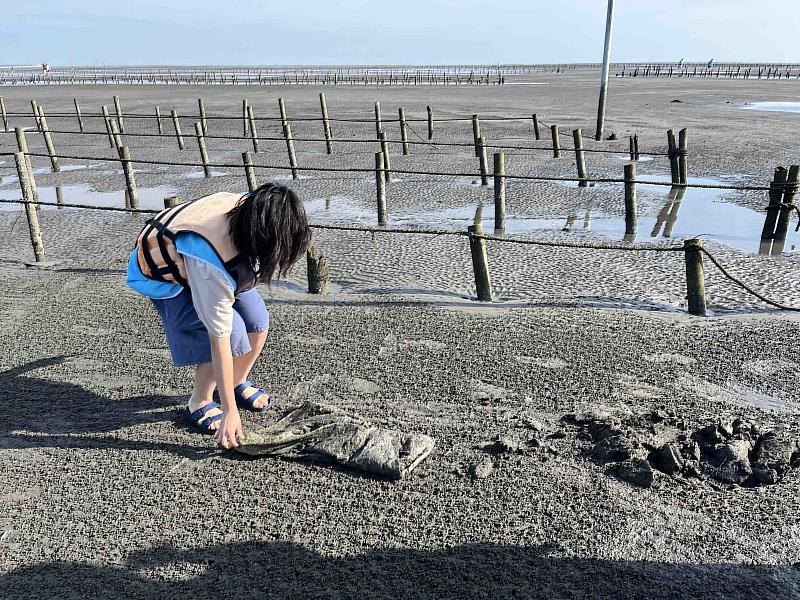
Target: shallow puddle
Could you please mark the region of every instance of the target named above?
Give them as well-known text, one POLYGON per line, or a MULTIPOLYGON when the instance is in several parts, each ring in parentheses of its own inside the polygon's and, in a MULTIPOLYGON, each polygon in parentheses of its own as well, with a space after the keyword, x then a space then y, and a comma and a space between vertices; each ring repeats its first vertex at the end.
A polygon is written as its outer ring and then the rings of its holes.
MULTIPOLYGON (((205 173, 202 169, 198 171, 192 171, 183 175, 184 178, 191 179, 200 179, 205 178, 205 173)), ((230 176, 230 173, 221 171, 211 170, 211 177, 219 177, 230 176)))
POLYGON ((753 110, 773 112, 779 112, 800 113, 800 102, 757 102, 744 105, 741 108, 748 110, 753 110))
MULTIPOLYGON (((57 203, 80 204, 95 206, 125 208, 125 194, 123 190, 112 192, 98 192, 85 185, 65 185, 63 186, 38 187, 39 201, 46 203, 57 203)), ((165 197, 177 194, 175 188, 163 186, 137 188, 140 208, 145 209, 164 209, 163 201, 165 197)), ((18 188, 0 190, 0 200, 21 199, 21 194, 18 188)), ((0 203, 0 210, 7 211, 19 211, 23 209, 22 204, 0 203)), ((42 206, 42 210, 58 208, 50 206, 42 206)))

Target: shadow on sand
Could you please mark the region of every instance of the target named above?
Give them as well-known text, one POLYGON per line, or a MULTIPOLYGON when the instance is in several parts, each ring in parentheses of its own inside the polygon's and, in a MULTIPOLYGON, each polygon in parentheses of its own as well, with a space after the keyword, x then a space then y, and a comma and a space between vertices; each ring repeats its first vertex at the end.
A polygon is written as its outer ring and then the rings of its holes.
POLYGON ((350 557, 328 557, 291 542, 252 542, 229 543, 200 549, 155 548, 132 552, 120 566, 63 562, 51 562, 17 568, 0 576, 0 598, 44 599, 101 598, 105 600, 144 599, 334 598, 339 599, 483 598, 490 599, 523 598, 617 598, 710 599, 797 598, 800 568, 789 566, 696 565, 630 561, 613 561, 558 557, 558 549, 541 546, 524 547, 477 543, 434 552, 411 550, 376 550, 350 557))

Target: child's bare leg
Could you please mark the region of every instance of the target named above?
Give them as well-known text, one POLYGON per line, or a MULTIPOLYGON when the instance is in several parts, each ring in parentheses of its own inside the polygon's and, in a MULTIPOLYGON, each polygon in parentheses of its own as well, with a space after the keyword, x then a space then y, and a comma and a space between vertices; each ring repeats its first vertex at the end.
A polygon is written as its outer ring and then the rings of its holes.
MULTIPOLYGON (((189 410, 193 412, 209 403, 212 399, 213 392, 216 385, 213 364, 211 362, 198 365, 195 372, 195 377, 194 388, 189 403, 189 410)), ((222 413, 221 409, 215 408, 205 413, 209 418, 222 413)), ((219 426, 219 421, 210 424, 211 429, 215 429, 219 426)))
MULTIPOLYGON (((251 352, 235 357, 233 361, 234 365, 234 371, 235 385, 239 385, 247 380, 250 372, 255 362, 260 355, 262 351, 268 336, 268 331, 247 333, 251 348, 251 352)), ((259 409, 267 404, 268 400, 266 396, 262 396, 254 401, 254 406, 259 409)), ((249 387, 244 390, 242 394, 244 398, 248 398, 257 391, 256 388, 249 387)))

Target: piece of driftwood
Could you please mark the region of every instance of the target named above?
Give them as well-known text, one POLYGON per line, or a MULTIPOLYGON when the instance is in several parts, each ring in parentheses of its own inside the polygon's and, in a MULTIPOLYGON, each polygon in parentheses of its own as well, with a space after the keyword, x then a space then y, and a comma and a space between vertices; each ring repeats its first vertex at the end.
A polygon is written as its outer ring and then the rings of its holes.
POLYGON ((363 471, 383 478, 400 479, 406 476, 430 454, 435 444, 433 438, 422 434, 412 434, 394 431, 375 426, 358 417, 347 414, 329 405, 306 402, 286 415, 273 425, 247 431, 241 445, 235 450, 250 456, 279 456, 328 462, 363 471))

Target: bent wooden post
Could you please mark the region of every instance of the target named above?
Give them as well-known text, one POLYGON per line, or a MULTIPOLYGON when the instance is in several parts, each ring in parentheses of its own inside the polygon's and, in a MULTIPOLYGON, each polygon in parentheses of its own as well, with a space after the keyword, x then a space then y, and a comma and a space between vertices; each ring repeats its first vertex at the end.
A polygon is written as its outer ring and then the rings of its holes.
POLYGON ((126 190, 130 209, 139 209, 139 204, 138 193, 135 180, 133 167, 131 160, 131 156, 128 148, 123 146, 118 149, 119 156, 121 160, 126 184, 126 190))
POLYGON ((122 109, 120 100, 119 96, 114 95, 113 98, 115 108, 117 125, 120 133, 125 133, 122 109))
POLYGON ((50 159, 52 172, 60 172, 59 161, 55 151, 51 133, 50 133, 43 107, 39 104, 38 108, 40 121, 43 135, 47 151, 50 159))
POLYGON ((14 154, 20 186, 23 198, 26 202, 24 206, 29 227, 30 237, 34 253, 35 259, 37 263, 44 263, 46 259, 38 218, 36 200, 34 193, 33 174, 28 163, 26 155, 22 152, 18 152, 14 154))
POLYGON ((242 155, 247 183, 249 192, 253 192, 257 188, 257 184, 254 171, 254 166, 251 155, 249 151, 244 151, 242 155))
POLYGON ((73 98, 73 100, 76 112, 77 121, 78 121, 79 130, 82 134, 84 131, 84 123, 80 106, 77 98, 73 98))
POLYGON ((204 130, 201 122, 195 122, 194 125, 195 133, 203 166, 204 174, 205 178, 211 178, 212 174, 209 164, 208 154, 204 134, 204 130))
POLYGON ((490 302, 493 300, 493 295, 490 276, 488 268, 488 264, 485 240, 474 236, 480 233, 473 224, 468 227, 468 234, 473 266, 477 297, 479 301, 490 302))
POLYGON ((332 136, 325 93, 320 93, 319 95, 322 115, 327 155, 332 153, 332 136))
POLYGON ((171 116, 175 132, 176 139, 180 150, 184 150, 185 146, 184 141, 181 130, 178 113, 175 109, 171 109, 171 116))

